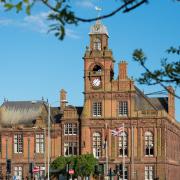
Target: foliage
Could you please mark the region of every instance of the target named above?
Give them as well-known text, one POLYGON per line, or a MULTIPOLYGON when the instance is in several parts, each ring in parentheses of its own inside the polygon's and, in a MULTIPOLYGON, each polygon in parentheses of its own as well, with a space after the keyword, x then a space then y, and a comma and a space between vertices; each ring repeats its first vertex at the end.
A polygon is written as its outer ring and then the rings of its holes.
POLYGON ((88 176, 94 173, 94 168, 98 161, 94 157, 92 154, 83 154, 85 155, 73 156, 67 157, 61 156, 57 158, 52 162, 51 167, 52 171, 51 176, 57 176, 58 178, 59 172, 64 175, 67 175, 67 166, 68 166, 70 170, 71 168, 74 169, 75 172, 74 177, 80 176, 83 177, 88 176), (53 171, 54 169, 54 173, 53 171), (56 171, 57 169, 57 173, 56 171))
POLYGON ((57 158, 51 163, 50 167, 52 171, 53 170, 59 170, 59 172, 57 173, 51 173, 51 176, 58 176, 58 173, 61 172, 64 176, 66 172, 66 167, 67 161, 66 157, 62 156, 61 156, 57 158))
MULTIPOLYGON (((0 0, 0 5, 3 5, 4 9, 7 11, 15 9, 17 13, 25 9, 26 14, 29 15, 31 14, 31 11, 34 5, 40 2, 42 4, 47 7, 50 11, 48 18, 51 22, 53 22, 50 26, 49 31, 53 31, 55 35, 58 39, 63 40, 65 36, 65 24, 72 24, 76 25, 80 22, 89 22, 110 17, 114 15, 119 12, 126 13, 131 11, 144 4, 150 2, 147 0, 123 0, 117 1, 119 7, 113 11, 107 14, 97 17, 88 19, 84 18, 78 17, 74 14, 76 13, 71 10, 70 1, 68 0, 38 0, 40 1, 32 0, 0 0)), ((164 58, 161 62, 162 69, 151 71, 148 69, 145 63, 147 58, 145 56, 142 49, 136 49, 133 54, 133 59, 139 63, 145 70, 146 72, 141 75, 143 76, 137 80, 142 84, 152 85, 159 84, 168 91, 166 87, 167 83, 171 85, 178 86, 179 88, 180 82, 180 62, 178 61, 172 62, 168 62, 167 58, 164 58)), ((180 55, 180 49, 172 47, 166 51, 167 53, 176 55, 180 55)), ((174 0, 172 1, 180 2, 180 0, 174 0)), ((180 99, 180 97, 175 94, 176 97, 180 99)))
POLYGON ((75 161, 75 171, 77 174, 78 175, 82 177, 88 176, 92 174, 93 172, 94 174, 94 170, 96 163, 97 165, 97 158, 96 160, 92 154, 85 154, 83 155, 77 156, 77 157, 75 161))
POLYGON ((5 10, 8 11, 14 9, 15 9, 17 13, 18 13, 24 9, 25 9, 26 14, 29 15, 31 14, 31 11, 34 5, 40 2, 42 4, 47 7, 50 11, 49 15, 47 19, 51 21, 52 23, 50 26, 49 31, 53 31, 55 35, 58 39, 63 40, 63 39, 65 35, 65 25, 68 24, 72 24, 77 25, 78 22, 88 22, 95 21, 99 19, 102 19, 110 17, 121 11, 124 13, 126 13, 142 5, 143 4, 148 2, 148 0, 122 0, 119 2, 117 2, 121 5, 116 9, 108 14, 103 15, 98 17, 88 19, 84 18, 78 17, 74 14, 76 13, 71 10, 70 1, 68 0, 38 0, 40 1, 32 0, 0 0, 0 5, 2 4, 5 10))
MULTIPOLYGON (((147 59, 142 49, 136 49, 133 53, 133 59, 141 65, 145 70, 145 72, 141 74, 141 76, 138 80, 139 83, 142 84, 153 85, 160 84, 164 89, 168 91, 169 90, 165 87, 168 85, 174 86, 176 87, 180 87, 180 61, 174 61, 168 62, 168 58, 163 58, 161 61, 161 68, 157 70, 151 71, 146 65, 146 61, 147 59)), ((166 49, 166 53, 170 54, 168 55, 180 56, 180 47, 177 48, 171 47, 167 50, 166 49)), ((178 98, 180 98, 177 94, 173 94, 178 98)))

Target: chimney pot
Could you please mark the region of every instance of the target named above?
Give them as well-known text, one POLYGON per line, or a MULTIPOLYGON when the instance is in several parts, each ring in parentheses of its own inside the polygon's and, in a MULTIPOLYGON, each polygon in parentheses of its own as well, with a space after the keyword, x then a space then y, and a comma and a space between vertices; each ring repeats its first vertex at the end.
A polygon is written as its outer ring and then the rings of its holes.
POLYGON ((66 96, 67 92, 63 89, 61 89, 60 94, 60 106, 63 111, 66 106, 67 101, 66 96))
POLYGON ((175 101, 174 94, 175 92, 172 86, 169 86, 167 87, 168 91, 168 113, 171 117, 175 118, 175 101))
POLYGON ((126 79, 127 79, 127 62, 123 60, 121 62, 120 60, 119 67, 119 79, 123 80, 126 79))

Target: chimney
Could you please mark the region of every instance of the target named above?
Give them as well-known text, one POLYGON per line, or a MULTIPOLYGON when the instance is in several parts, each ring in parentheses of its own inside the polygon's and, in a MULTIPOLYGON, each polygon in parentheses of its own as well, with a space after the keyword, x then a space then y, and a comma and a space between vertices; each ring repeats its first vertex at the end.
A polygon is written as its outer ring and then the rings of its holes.
POLYGON ((127 62, 125 61, 121 61, 119 64, 119 78, 120 80, 124 80, 127 79, 127 62))
POLYGON ((175 118, 175 101, 174 94, 175 92, 172 86, 169 86, 167 87, 168 91, 168 113, 171 117, 175 118))
POLYGON ((66 106, 67 101, 66 96, 67 92, 63 89, 61 89, 60 94, 60 103, 61 111, 62 109, 63 111, 66 106))

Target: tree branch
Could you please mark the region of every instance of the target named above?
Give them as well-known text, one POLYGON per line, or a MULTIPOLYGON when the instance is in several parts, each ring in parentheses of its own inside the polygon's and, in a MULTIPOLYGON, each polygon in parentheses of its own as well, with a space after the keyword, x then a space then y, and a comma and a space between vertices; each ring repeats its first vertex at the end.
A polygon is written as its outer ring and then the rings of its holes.
MULTIPOLYGON (((177 98, 180 99, 180 96, 176 95, 178 94, 173 93, 162 83, 160 79, 156 78, 154 79, 158 82, 155 84, 158 84, 162 86, 165 90, 177 98)), ((140 63, 141 65, 146 71, 147 72, 152 76, 155 75, 144 65, 146 64, 140 63)))
MULTIPOLYGON (((122 12, 126 13, 138 7, 143 4, 148 2, 148 0, 142 0, 138 3, 137 3, 131 7, 129 8, 126 7, 130 4, 131 4, 137 0, 129 0, 129 1, 125 3, 118 8, 111 12, 111 13, 97 17, 93 18, 83 18, 75 16, 74 17, 75 20, 83 22, 90 22, 98 20, 103 19, 110 17, 114 15, 123 9, 126 9, 122 12)), ((61 11, 54 7, 49 3, 48 2, 47 0, 41 0, 43 4, 44 4, 53 11, 57 13, 60 13, 61 11)))

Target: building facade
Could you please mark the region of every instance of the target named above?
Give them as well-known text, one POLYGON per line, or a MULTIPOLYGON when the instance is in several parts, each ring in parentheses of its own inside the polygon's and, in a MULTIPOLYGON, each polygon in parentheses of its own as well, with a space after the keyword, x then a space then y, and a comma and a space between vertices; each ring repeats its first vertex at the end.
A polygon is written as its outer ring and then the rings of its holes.
MULTIPOLYGON (((32 101, 6 101, 1 105, 0 110, 0 175, 4 180, 8 174, 11 177, 15 176, 21 179, 30 177, 29 171, 32 163, 36 166, 40 168, 40 173, 34 175, 43 177, 47 172, 48 144, 48 127, 50 127, 50 160, 51 162, 57 157, 62 155, 67 156, 89 153, 93 153, 98 160, 101 167, 103 167, 105 175, 109 174, 109 171, 115 169, 116 165, 123 164, 124 168, 124 172, 118 177, 112 177, 115 179, 122 179, 122 174, 124 174, 124 179, 149 180, 155 179, 164 180, 180 180, 180 123, 176 121, 174 99, 172 87, 168 87, 169 92, 167 97, 160 97, 152 98, 147 96, 134 85, 133 79, 128 77, 128 73, 127 62, 122 61, 118 64, 119 70, 117 78, 114 78, 114 62, 113 54, 108 45, 108 32, 106 27, 99 20, 90 28, 90 43, 86 50, 83 58, 84 62, 84 103, 82 107, 78 107, 67 104, 66 90, 60 90, 60 107, 50 107, 50 113, 48 110, 48 103, 42 100, 34 102, 32 101), (124 131, 117 136, 112 135, 112 130, 123 127, 124 131), (11 166, 11 172, 7 173, 8 160, 10 160, 11 166), (50 126, 48 126, 48 115, 50 120, 50 126)), ((104 176, 98 178, 104 179, 104 176)))

